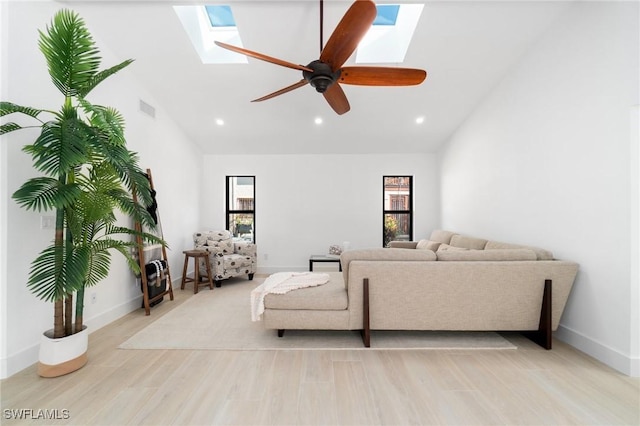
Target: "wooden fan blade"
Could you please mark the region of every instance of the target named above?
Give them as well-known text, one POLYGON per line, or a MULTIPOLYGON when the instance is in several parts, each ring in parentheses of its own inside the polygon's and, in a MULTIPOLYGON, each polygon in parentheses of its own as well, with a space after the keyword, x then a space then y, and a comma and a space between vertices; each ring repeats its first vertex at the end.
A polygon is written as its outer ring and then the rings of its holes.
POLYGON ((406 68, 376 67, 370 67, 366 66, 360 67, 345 67, 341 69, 341 73, 338 82, 346 84, 372 86, 402 86, 417 85, 421 83, 425 80, 427 74, 425 70, 406 68))
POLYGON ((320 61, 329 64, 331 68, 334 72, 342 66, 353 53, 362 38, 367 32, 371 26, 377 14, 377 10, 375 4, 369 0, 356 0, 346 13, 332 34, 321 53, 320 57, 320 61))
POLYGON ((298 82, 294 84, 277 91, 270 94, 257 99, 250 101, 253 102, 259 102, 270 99, 274 97, 278 96, 296 89, 306 85, 307 81, 303 79, 298 82))
POLYGON ((261 60, 285 67, 298 70, 303 71, 313 72, 313 70, 305 66, 300 65, 288 62, 256 52, 224 43, 223 42, 215 41, 215 44, 223 48, 261 60))
POLYGON ((328 103, 337 114, 342 115, 350 110, 350 106, 346 96, 343 90, 337 82, 329 87, 323 94, 328 103))

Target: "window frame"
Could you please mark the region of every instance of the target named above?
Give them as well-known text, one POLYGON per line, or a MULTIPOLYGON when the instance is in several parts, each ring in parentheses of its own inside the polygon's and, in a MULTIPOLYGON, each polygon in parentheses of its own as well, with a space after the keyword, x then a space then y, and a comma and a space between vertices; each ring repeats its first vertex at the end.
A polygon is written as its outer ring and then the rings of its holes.
POLYGON ((225 179, 225 225, 227 230, 231 230, 230 223, 230 215, 235 214, 251 214, 253 218, 252 237, 252 243, 256 243, 256 175, 227 175, 225 179), (230 209, 230 186, 234 178, 251 178, 253 181, 253 209, 230 209))
MULTIPOLYGON (((414 192, 414 181, 412 175, 384 175, 383 178, 382 205, 382 246, 386 247, 385 241, 386 237, 385 226, 385 221, 388 214, 409 214, 408 227, 408 237, 409 241, 413 241, 413 236, 414 228, 413 224, 414 218, 413 204, 414 192), (409 182, 408 187, 409 191, 408 198, 408 209, 399 210, 393 209, 386 209, 385 203, 386 187, 386 182, 388 178, 408 178, 409 182)), ((388 242, 395 241, 396 240, 391 240, 388 242)))

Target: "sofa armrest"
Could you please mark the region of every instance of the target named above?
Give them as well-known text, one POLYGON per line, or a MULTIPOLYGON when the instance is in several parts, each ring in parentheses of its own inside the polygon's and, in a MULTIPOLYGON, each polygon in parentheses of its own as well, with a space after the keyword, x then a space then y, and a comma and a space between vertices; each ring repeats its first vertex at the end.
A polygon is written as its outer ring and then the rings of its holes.
POLYGON ((234 252, 242 255, 251 257, 255 259, 257 258, 257 248, 256 244, 248 242, 234 242, 234 252))
POLYGON ((397 248, 412 249, 416 249, 416 247, 418 243, 417 241, 390 241, 388 245, 389 248, 397 248))

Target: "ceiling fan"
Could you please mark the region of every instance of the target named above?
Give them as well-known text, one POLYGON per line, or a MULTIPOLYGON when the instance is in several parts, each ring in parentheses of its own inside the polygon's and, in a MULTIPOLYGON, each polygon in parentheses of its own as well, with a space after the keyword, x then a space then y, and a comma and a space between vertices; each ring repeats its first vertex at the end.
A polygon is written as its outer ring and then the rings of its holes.
POLYGON ((417 85, 423 82, 426 77, 426 71, 418 69, 365 66, 343 66, 355 50, 362 38, 370 28, 377 15, 377 10, 374 2, 369 0, 356 0, 347 11, 335 29, 324 47, 322 46, 323 8, 323 0, 320 0, 320 58, 311 62, 305 66, 292 63, 242 48, 216 41, 217 46, 251 57, 285 67, 302 71, 303 79, 287 87, 252 101, 256 102, 265 101, 309 84, 322 94, 332 108, 337 114, 342 115, 350 110, 350 105, 340 83, 345 84, 369 86, 402 86, 417 85))

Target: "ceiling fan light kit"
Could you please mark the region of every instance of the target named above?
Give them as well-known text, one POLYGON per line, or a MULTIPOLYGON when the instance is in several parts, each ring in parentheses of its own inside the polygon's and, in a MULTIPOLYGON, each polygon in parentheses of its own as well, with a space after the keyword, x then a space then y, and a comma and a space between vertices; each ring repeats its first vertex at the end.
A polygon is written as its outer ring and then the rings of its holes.
POLYGON ((303 71, 303 75, 306 81, 320 93, 324 93, 330 85, 334 84, 339 77, 341 73, 340 69, 334 72, 329 65, 319 60, 314 60, 306 67, 313 69, 313 72, 303 71))
MULTIPOLYGON (((322 93, 328 103, 337 114, 342 115, 350 110, 350 105, 340 83, 346 84, 368 86, 401 86, 418 85, 426 79, 426 71, 419 69, 361 66, 343 67, 371 26, 377 15, 377 10, 374 2, 369 0, 357 0, 349 8, 333 32, 325 46, 321 50, 319 59, 311 62, 306 66, 296 64, 238 47, 216 41, 217 46, 251 57, 285 67, 302 71, 303 79, 287 87, 252 101, 257 102, 264 101, 291 91, 309 84, 315 88, 317 92, 322 93)), ((322 43, 323 0, 320 0, 320 39, 322 43)))

